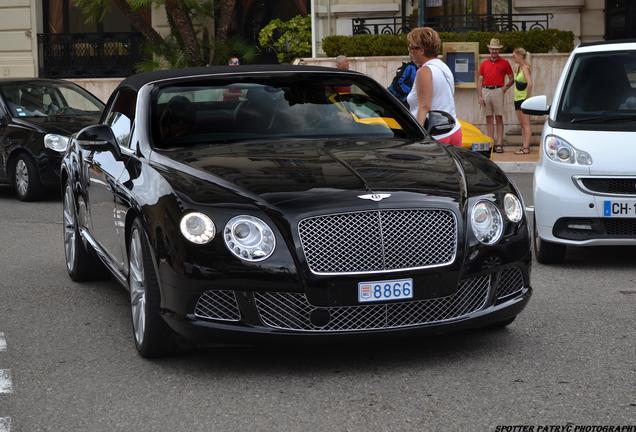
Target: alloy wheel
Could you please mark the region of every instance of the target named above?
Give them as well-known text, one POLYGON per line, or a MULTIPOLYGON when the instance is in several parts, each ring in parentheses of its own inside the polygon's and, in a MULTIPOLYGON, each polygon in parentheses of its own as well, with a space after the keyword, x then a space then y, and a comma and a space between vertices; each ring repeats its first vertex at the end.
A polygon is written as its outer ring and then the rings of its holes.
POLYGON ((144 279, 143 258, 143 254, 140 231, 135 227, 131 234, 131 239, 129 257, 129 267, 130 271, 129 278, 129 284, 131 300, 132 319, 135 338, 138 345, 142 345, 145 333, 146 311, 146 289, 144 279))
POLYGON ((22 196, 26 195, 29 185, 29 175, 27 165, 23 159, 19 159, 16 164, 15 175, 16 186, 18 193, 22 196))
POLYGON ((65 189, 63 204, 64 241, 65 254, 67 267, 69 271, 73 271, 73 268, 76 258, 77 249, 76 251, 76 220, 73 202, 73 198, 71 188, 67 185, 65 189))

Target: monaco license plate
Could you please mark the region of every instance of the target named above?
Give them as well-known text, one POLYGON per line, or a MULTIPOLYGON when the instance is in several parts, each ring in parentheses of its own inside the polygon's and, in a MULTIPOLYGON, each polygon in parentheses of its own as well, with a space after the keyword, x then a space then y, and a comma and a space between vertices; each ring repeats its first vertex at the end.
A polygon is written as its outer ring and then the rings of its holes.
POLYGON ((360 303, 404 299, 409 299, 413 298, 413 279, 402 279, 398 280, 389 280, 365 282, 358 282, 358 299, 360 303))
POLYGON ((624 201, 604 200, 604 217, 636 217, 636 201, 624 201))
POLYGON ((472 151, 474 152, 485 151, 489 151, 490 149, 490 143, 473 143, 472 146, 472 151))

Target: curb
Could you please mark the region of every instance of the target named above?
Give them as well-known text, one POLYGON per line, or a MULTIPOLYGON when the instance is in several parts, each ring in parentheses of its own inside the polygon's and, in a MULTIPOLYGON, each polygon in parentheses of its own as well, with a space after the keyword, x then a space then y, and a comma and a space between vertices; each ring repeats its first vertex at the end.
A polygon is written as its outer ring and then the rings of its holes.
POLYGON ((534 173, 535 168, 536 164, 535 162, 501 162, 497 161, 499 162, 494 162, 506 173, 534 173))

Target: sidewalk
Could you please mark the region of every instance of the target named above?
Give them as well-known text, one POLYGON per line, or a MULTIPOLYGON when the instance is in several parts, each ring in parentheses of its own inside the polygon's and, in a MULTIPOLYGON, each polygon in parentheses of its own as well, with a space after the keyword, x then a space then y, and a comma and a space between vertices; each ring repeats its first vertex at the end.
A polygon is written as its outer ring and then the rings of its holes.
POLYGON ((534 173, 535 165, 539 158, 540 147, 536 146, 532 146, 528 155, 517 155, 513 153, 519 147, 505 146, 504 149, 505 149, 504 153, 492 153, 492 159, 505 173, 534 173))

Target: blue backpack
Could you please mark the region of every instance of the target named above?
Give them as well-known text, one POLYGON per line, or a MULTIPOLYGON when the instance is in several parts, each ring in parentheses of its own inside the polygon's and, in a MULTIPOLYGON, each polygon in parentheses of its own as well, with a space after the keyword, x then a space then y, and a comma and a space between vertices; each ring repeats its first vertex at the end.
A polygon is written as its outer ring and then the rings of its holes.
POLYGON ((388 88, 388 91, 401 101, 403 104, 407 105, 406 99, 408 94, 413 86, 417 70, 417 66, 412 62, 403 62, 401 66, 397 70, 395 75, 391 83, 388 88))

